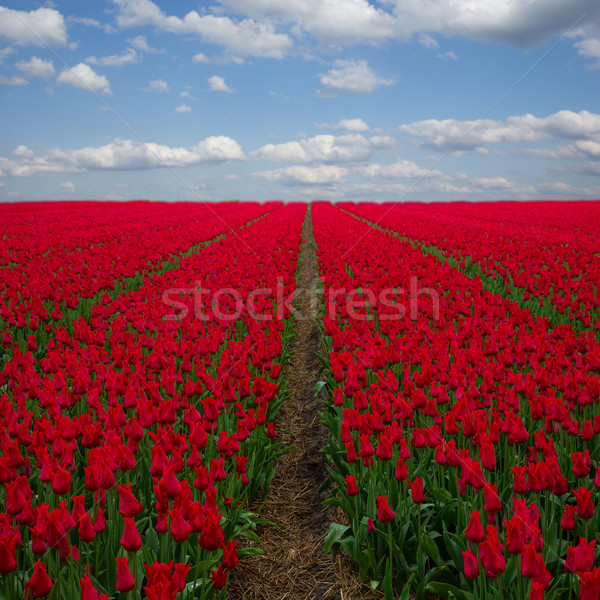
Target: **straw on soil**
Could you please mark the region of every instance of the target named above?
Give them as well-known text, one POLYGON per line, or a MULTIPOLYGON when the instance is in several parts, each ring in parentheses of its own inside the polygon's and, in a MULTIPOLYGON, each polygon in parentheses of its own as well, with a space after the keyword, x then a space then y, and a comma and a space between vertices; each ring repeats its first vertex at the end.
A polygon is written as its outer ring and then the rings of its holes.
POLYGON ((316 320, 317 308, 316 295, 317 265, 309 210, 304 225, 297 286, 300 291, 296 312, 297 334, 292 343, 292 356, 285 370, 288 380, 289 397, 283 404, 280 412, 279 429, 281 439, 292 445, 292 449, 279 460, 276 474, 272 481, 267 499, 259 515, 277 526, 262 526, 259 531, 260 547, 265 554, 243 558, 233 573, 229 586, 229 600, 305 600, 309 599, 338 600, 381 599, 380 595, 361 583, 350 560, 341 556, 334 558, 324 555, 323 546, 329 525, 334 519, 331 509, 322 503, 327 497, 327 491, 319 491, 327 476, 325 471, 326 457, 320 452, 327 442, 327 430, 321 425, 318 413, 323 407, 323 397, 315 397, 314 390, 319 371, 319 361, 316 355, 321 343, 321 334, 316 320))

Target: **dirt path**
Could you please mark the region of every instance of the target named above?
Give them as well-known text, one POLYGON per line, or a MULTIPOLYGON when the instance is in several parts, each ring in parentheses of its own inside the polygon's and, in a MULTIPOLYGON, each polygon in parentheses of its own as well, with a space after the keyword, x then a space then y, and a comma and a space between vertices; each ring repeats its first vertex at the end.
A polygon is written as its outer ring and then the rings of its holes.
POLYGON ((281 439, 292 445, 292 449, 279 460, 279 465, 270 487, 267 500, 260 513, 261 517, 276 523, 278 527, 264 526, 258 531, 264 555, 245 557, 233 572, 229 587, 229 600, 355 600, 382 597, 369 592, 369 588, 361 585, 349 560, 323 555, 323 546, 329 525, 334 520, 333 511, 322 503, 327 497, 327 491, 318 491, 326 479, 326 457, 320 452, 327 442, 327 429, 321 425, 318 413, 323 410, 323 396, 315 397, 314 390, 318 378, 320 362, 315 353, 320 349, 321 333, 316 320, 318 305, 315 293, 317 278, 317 263, 309 209, 304 224, 298 283, 299 302, 296 306, 297 335, 292 342, 292 356, 286 370, 290 395, 281 407, 278 430, 285 429, 280 435, 281 439))

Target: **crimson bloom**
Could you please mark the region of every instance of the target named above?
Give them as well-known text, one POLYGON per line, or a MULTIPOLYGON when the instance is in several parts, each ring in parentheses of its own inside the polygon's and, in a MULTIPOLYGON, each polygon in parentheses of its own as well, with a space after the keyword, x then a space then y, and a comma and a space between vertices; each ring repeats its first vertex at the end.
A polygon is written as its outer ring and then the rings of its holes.
POLYGON ((119 493, 120 503, 120 511, 122 516, 127 517, 135 517, 142 511, 143 507, 132 491, 131 482, 129 482, 127 486, 117 485, 119 493))
POLYGON ((592 570, 595 556, 595 547, 597 540, 595 539, 588 543, 586 543, 586 539, 580 536, 578 545, 574 547, 570 545, 567 549, 567 557, 564 564, 565 570, 571 573, 580 572, 588 572, 592 570))
POLYGON ((464 563, 464 570, 465 576, 469 579, 474 579, 478 577, 479 573, 479 564, 477 558, 474 554, 472 549, 469 548, 468 550, 462 551, 464 563))
POLYGON ((345 477, 345 481, 347 486, 346 492, 348 496, 355 496, 359 494, 359 490, 357 485, 355 475, 349 475, 345 477))
POLYGON ((575 527, 575 520, 574 518, 576 507, 575 505, 569 505, 565 504, 565 511, 560 523, 561 528, 567 531, 573 531, 575 527))
POLYGON ((582 519, 589 519, 593 517, 595 508, 592 499, 592 495, 593 491, 588 489, 579 487, 578 489, 573 492, 577 500, 576 507, 577 515, 582 519))
POLYGON ((465 530, 465 534, 468 541, 475 543, 481 543, 485 537, 485 533, 482 525, 479 511, 475 511, 471 513, 469 522, 465 530))
POLYGON ((423 482, 421 477, 417 477, 414 481, 409 481, 410 486, 411 490, 411 495, 413 503, 418 504, 423 503, 425 499, 424 495, 423 482))
POLYGON ((388 500, 387 496, 377 496, 378 516, 378 520, 383 523, 388 523, 394 521, 395 517, 394 511, 389 507, 388 500))
POLYGON ((16 548, 19 537, 16 534, 9 537, 5 536, 0 536, 0 573, 6 574, 12 572, 17 568, 16 553, 16 548))
POLYGON ((120 541, 121 544, 126 551, 131 552, 135 552, 141 548, 142 544, 141 536, 138 531, 133 517, 124 517, 124 532, 120 541))
POLYGON ((52 582, 47 572, 45 565, 40 561, 35 561, 34 570, 30 580, 25 583, 26 589, 33 598, 43 598, 49 594, 53 586, 52 582))
POLYGON ((133 576, 128 565, 128 561, 126 556, 122 557, 116 557, 116 564, 117 568, 116 575, 116 587, 119 592, 126 593, 134 589, 135 585, 134 577, 133 576))
POLYGON ((222 563, 224 567, 228 569, 232 569, 236 567, 239 562, 236 546, 237 546, 237 540, 230 541, 229 539, 223 547, 223 554, 222 563))

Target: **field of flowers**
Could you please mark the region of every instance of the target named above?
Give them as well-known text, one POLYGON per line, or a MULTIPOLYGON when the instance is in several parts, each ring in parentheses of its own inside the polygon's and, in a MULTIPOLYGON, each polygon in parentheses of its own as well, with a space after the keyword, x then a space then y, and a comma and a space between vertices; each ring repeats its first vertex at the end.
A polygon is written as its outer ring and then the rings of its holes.
MULTIPOLYGON (((173 599, 226 597, 228 577, 245 556, 261 551, 252 502, 266 496, 280 455, 288 450, 278 439, 278 412, 287 395, 285 370, 295 329, 293 303, 299 263, 306 204, 89 203, 4 204, 0 211, 0 598, 126 598, 173 599)), ((344 552, 355 561, 360 577, 389 600, 415 598, 600 599, 598 556, 600 464, 600 202, 393 205, 314 202, 309 211, 316 250, 323 344, 314 348, 324 367, 315 392, 325 393, 326 406, 320 417, 328 432, 330 504, 337 507, 338 523, 331 523, 323 552, 344 552)))

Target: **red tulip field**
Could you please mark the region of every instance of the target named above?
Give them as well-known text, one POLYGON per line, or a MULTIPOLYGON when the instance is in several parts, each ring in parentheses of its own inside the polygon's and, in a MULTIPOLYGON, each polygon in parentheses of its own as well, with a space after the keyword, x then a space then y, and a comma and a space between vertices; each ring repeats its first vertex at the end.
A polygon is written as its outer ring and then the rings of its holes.
MULTIPOLYGON (((410 598, 600 600, 600 330, 600 202, 542 202, 423 204, 239 203, 57 202, 0 206, 0 598, 176 600, 256 597, 232 583, 263 551, 263 504, 276 492, 278 464, 299 449, 285 439, 290 426, 285 408, 299 379, 299 347, 321 366, 306 384, 321 402, 312 419, 322 425, 323 500, 315 500, 329 520, 316 553, 330 562, 346 556, 367 593, 389 600, 410 598), (297 344, 303 321, 310 319, 318 333, 297 344), (307 296, 318 299, 310 316, 299 307, 307 296)), ((268 598, 266 580, 250 574, 268 598)))

